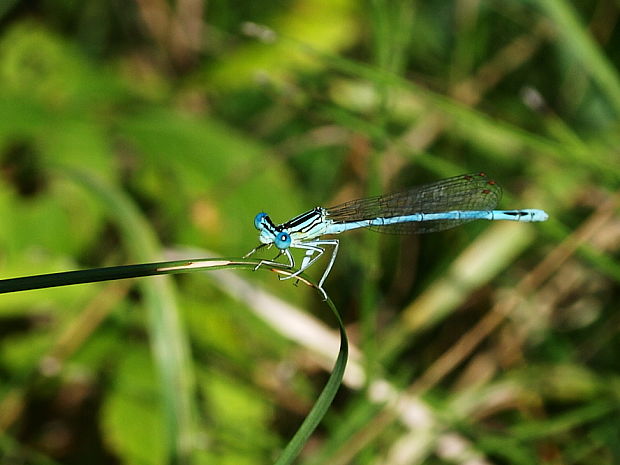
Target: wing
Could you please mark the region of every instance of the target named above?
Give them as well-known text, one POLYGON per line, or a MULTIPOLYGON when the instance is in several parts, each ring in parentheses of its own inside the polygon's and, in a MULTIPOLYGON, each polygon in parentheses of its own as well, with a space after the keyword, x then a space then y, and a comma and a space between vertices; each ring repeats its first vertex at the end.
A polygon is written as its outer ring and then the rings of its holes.
MULTIPOLYGON (((379 218, 385 218, 410 215, 417 213, 435 213, 453 211, 486 211, 495 209, 501 198, 501 187, 483 173, 477 173, 458 176, 419 186, 402 192, 369 198, 350 201, 327 209, 327 218, 336 223, 342 223, 379 218)), ((438 231, 448 229, 473 220, 469 219, 457 220, 439 220, 401 223, 384 226, 371 226, 370 229, 382 232, 399 234, 422 233, 438 231)))

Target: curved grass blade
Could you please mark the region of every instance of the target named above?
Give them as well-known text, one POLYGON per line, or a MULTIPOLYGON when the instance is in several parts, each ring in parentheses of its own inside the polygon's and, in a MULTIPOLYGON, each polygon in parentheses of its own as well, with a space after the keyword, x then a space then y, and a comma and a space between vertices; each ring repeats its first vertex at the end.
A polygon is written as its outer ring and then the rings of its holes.
MULTIPOLYGON (((170 463, 190 463, 194 433, 193 408, 193 380, 185 337, 180 325, 178 313, 174 304, 173 289, 169 280, 144 280, 141 284, 150 312, 150 321, 153 344, 161 380, 168 422, 170 455, 170 463)), ((0 280, 0 293, 4 293, 110 280, 229 268, 256 269, 258 262, 239 259, 197 259, 127 265, 38 275, 0 280)), ((137 209, 125 195, 113 187, 84 173, 67 169, 66 174, 93 193, 107 206, 117 222, 129 250, 140 260, 156 255, 156 239, 137 209)), ((342 381, 348 357, 348 340, 342 318, 329 297, 326 301, 337 321, 341 339, 339 353, 330 377, 313 407, 278 459, 275 465, 287 465, 293 462, 330 407, 342 381)), ((276 273, 290 274, 295 271, 277 262, 268 262, 267 268, 276 273)), ((318 285, 302 276, 296 276, 299 280, 318 289, 318 285)))
POLYGON ((288 465, 292 463, 299 454, 311 435, 327 412, 340 386, 345 370, 348 357, 348 340, 342 319, 337 309, 330 298, 328 297, 326 301, 338 323, 341 341, 338 356, 331 374, 326 384, 313 407, 274 465, 288 465))
MULTIPOLYGON (((85 270, 54 273, 0 280, 0 293, 5 293, 110 280, 202 271, 212 271, 232 268, 254 270, 258 264, 258 260, 226 259, 201 259, 183 260, 108 267, 85 270)), ((276 462, 276 465, 287 465, 293 462, 328 410, 341 384, 348 359, 348 339, 340 314, 329 297, 326 302, 337 321, 341 340, 338 357, 328 380, 315 404, 276 462)), ((286 275, 295 272, 285 265, 270 261, 267 267, 260 268, 286 275)), ((306 284, 319 289, 317 284, 300 275, 296 277, 306 284)))

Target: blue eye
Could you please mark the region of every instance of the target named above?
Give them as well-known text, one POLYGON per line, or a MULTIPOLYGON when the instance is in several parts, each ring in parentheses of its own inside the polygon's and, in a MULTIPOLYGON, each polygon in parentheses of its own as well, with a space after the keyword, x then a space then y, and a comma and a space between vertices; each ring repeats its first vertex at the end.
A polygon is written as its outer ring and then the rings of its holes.
POLYGON ((291 244, 291 238, 289 233, 285 232, 279 232, 274 241, 275 244, 278 249, 283 250, 288 248, 291 244))
POLYGON ((265 219, 268 215, 266 213, 262 212, 260 213, 259 213, 255 216, 254 221, 255 228, 258 230, 262 230, 263 228, 263 224, 262 224, 264 217, 265 219))

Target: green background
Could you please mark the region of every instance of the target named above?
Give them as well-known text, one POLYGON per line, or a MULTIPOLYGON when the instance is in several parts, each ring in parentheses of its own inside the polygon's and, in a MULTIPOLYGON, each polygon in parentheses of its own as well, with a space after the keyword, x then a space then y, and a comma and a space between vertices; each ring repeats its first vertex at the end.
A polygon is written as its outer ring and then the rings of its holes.
MULTIPOLYGON (((343 235, 339 256, 325 287, 343 315, 353 346, 349 370, 334 405, 302 453, 302 464, 620 464, 619 262, 620 232, 617 189, 620 185, 620 4, 611 0, 569 2, 565 0, 432 2, 391 0, 204 1, 200 0, 5 0, 0 3, 0 278, 192 257, 240 257, 259 243, 252 218, 264 210, 278 223, 318 205, 326 206, 469 172, 485 171, 505 188, 501 208, 543 208, 552 218, 545 224, 474 223, 432 235, 398 237, 362 231, 343 235)), ((302 283, 280 282, 270 273, 225 270, 163 278, 144 278, 0 295, 0 464, 272 464, 317 398, 337 353, 337 331, 318 294, 302 283)), ((308 272, 320 278, 324 262, 308 272)))

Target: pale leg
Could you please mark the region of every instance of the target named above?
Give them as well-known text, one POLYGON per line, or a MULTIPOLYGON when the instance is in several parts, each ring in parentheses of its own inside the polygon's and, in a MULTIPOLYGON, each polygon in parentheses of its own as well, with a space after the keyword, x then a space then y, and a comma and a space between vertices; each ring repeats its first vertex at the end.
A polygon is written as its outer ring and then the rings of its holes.
POLYGON ((332 268, 336 258, 339 246, 339 241, 335 239, 331 240, 319 240, 297 245, 296 248, 302 248, 308 251, 302 263, 302 267, 298 271, 291 275, 280 279, 288 279, 298 275, 307 269, 321 257, 326 250, 320 246, 330 245, 334 247, 328 264, 321 278, 317 287, 319 291, 323 294, 324 300, 327 300, 327 295, 323 287, 323 285, 332 268), (313 253, 317 253, 316 257, 309 258, 313 253))
MULTIPOLYGON (((302 263, 302 266, 301 268, 294 273, 288 276, 279 278, 282 280, 290 279, 299 275, 308 268, 317 260, 321 257, 325 250, 316 246, 312 243, 307 244, 303 243, 295 246, 295 248, 303 249, 307 249, 307 254, 302 263), (307 258, 313 254, 313 253, 317 253, 317 255, 308 261, 307 258), (303 266, 304 262, 306 266, 303 266)), ((287 248, 286 252, 290 254, 287 248)))
MULTIPOLYGON (((274 261, 279 257, 284 254, 288 259, 289 263, 284 265, 290 268, 293 268, 295 264, 292 256, 289 250, 285 250, 284 252, 280 251, 276 257, 272 260, 262 259, 260 261, 254 269, 254 271, 258 270, 262 265, 282 265, 281 263, 274 261)), ((271 248, 272 244, 267 245, 265 244, 261 244, 242 257, 247 258, 263 247, 271 248)))

